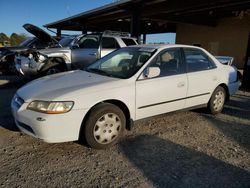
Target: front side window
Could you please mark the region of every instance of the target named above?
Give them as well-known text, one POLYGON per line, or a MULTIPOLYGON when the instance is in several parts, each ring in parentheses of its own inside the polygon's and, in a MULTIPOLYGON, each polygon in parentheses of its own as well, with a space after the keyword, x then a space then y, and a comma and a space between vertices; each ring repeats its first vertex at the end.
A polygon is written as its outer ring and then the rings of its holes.
POLYGON ((156 49, 150 48, 132 47, 134 48, 123 48, 113 52, 109 54, 103 58, 98 60, 87 68, 87 71, 108 76, 120 78, 128 78, 134 75, 149 59, 154 53, 156 49))
POLYGON ((80 49, 81 48, 85 48, 98 49, 99 45, 99 36, 97 35, 86 35, 84 36, 80 39, 78 43, 80 49))
POLYGON ((159 77, 169 76, 179 74, 182 72, 181 57, 179 48, 172 48, 174 49, 169 49, 159 53, 159 54, 155 59, 149 66, 152 67, 159 67, 160 69, 160 73, 159 77))
POLYGON ((184 49, 185 58, 187 67, 187 71, 189 72, 193 72, 207 70, 215 67, 215 65, 209 58, 205 53, 198 49, 190 49, 186 48, 188 49, 184 49))
POLYGON ((119 45, 115 39, 110 37, 103 37, 102 40, 102 48, 107 49, 115 49, 119 48, 119 45))

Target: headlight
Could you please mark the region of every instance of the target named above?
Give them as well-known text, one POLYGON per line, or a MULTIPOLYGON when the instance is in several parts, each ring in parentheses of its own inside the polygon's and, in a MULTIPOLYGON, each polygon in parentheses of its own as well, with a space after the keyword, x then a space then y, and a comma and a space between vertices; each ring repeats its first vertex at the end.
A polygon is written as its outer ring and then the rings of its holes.
POLYGON ((74 104, 74 102, 70 101, 53 102, 52 100, 51 102, 45 101, 33 101, 28 105, 27 109, 39 112, 50 114, 59 114, 69 112, 72 108, 74 104))

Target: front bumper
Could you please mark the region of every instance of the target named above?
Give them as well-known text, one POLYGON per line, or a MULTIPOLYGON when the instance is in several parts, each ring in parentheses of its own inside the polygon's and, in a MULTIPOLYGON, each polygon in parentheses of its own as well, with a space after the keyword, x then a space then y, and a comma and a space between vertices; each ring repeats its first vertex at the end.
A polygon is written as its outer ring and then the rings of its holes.
POLYGON ((28 76, 37 75, 38 73, 38 65, 35 61, 28 58, 29 57, 18 56, 16 57, 15 58, 15 66, 17 71, 22 74, 28 76))
POLYGON ((41 139, 46 142, 51 143, 55 143, 73 141, 78 140, 81 126, 83 118, 85 114, 84 110, 71 110, 70 112, 62 114, 45 114, 28 110, 26 109, 28 104, 24 102, 23 104, 17 104, 14 97, 11 103, 12 114, 13 114, 17 127, 23 132, 31 136, 41 139))
POLYGON ((230 96, 235 94, 238 90, 241 85, 241 82, 239 81, 235 81, 237 82, 233 82, 228 84, 229 94, 230 96))

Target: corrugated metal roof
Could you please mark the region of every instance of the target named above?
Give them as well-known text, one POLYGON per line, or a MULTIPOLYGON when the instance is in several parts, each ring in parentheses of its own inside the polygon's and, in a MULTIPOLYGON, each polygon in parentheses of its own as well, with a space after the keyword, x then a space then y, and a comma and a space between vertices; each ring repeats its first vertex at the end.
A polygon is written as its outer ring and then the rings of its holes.
POLYGON ((88 16, 94 13, 96 14, 97 13, 106 10, 104 11, 108 11, 108 10, 113 8, 117 6, 125 4, 129 2, 132 2, 132 0, 119 0, 121 1, 114 2, 97 8, 81 13, 77 14, 73 16, 53 22, 49 23, 44 25, 44 27, 49 27, 50 25, 54 25, 59 23, 68 21, 76 18, 88 16))

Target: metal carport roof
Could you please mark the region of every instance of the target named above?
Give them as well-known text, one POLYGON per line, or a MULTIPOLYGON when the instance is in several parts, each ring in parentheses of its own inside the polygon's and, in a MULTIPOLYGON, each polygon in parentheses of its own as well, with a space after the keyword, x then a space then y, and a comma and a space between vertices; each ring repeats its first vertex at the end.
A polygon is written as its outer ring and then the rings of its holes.
POLYGON ((243 11, 250 9, 250 0, 122 0, 117 2, 116 2, 88 11, 57 21, 44 25, 46 27, 60 30, 89 31, 99 31, 108 30, 125 31, 137 34, 162 33, 165 32, 175 32, 175 27, 176 23, 188 23, 213 26, 215 26, 219 18, 237 16, 243 11))

